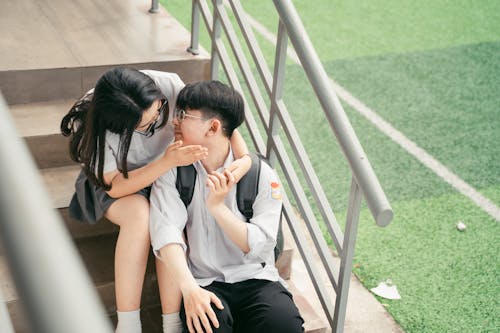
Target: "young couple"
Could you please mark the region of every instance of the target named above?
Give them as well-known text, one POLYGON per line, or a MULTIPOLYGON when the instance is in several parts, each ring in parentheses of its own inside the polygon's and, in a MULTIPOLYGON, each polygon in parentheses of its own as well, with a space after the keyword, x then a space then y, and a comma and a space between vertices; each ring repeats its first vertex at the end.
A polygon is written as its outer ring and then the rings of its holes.
POLYGON ((303 322, 289 292, 280 284, 274 262, 274 249, 281 212, 281 202, 278 195, 272 195, 271 186, 279 183, 271 167, 262 162, 257 196, 253 205, 253 218, 247 223, 238 209, 236 201, 236 184, 249 169, 251 163, 245 143, 236 129, 244 120, 244 104, 240 94, 218 81, 205 81, 185 86, 176 74, 116 68, 105 73, 90 92, 74 105, 61 124, 62 133, 71 135, 70 150, 73 159, 82 164, 83 169, 76 182, 76 192, 70 205, 71 214, 80 220, 94 223, 104 217, 121 227, 115 253, 115 279, 118 320, 117 332, 141 332, 140 301, 150 243, 157 258, 156 263, 162 308, 164 332, 303 332, 303 322), (193 164, 197 174, 191 202, 186 208, 176 188, 176 166, 193 164))

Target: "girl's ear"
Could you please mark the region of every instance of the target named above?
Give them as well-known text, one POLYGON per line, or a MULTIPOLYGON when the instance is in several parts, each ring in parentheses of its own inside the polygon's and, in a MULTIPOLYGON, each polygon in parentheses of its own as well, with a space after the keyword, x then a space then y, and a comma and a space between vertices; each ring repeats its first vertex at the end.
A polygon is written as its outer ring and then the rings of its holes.
POLYGON ((208 136, 215 135, 218 131, 222 130, 222 125, 219 119, 215 118, 214 117, 211 121, 210 127, 207 133, 208 136))

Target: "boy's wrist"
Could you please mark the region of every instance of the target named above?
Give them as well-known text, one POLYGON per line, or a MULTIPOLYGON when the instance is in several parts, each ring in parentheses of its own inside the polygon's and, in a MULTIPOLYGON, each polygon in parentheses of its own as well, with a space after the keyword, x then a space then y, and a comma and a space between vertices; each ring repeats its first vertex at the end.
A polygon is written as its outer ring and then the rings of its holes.
POLYGON ((207 206, 208 209, 213 216, 216 217, 222 213, 226 207, 223 201, 219 203, 213 204, 209 206, 207 206))

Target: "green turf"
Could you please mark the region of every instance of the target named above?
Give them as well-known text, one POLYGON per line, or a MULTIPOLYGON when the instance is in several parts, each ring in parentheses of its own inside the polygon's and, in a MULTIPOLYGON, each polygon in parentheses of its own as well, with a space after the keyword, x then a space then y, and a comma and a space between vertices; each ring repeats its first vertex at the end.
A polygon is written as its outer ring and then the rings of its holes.
POLYGON ((396 284, 402 298, 399 302, 378 298, 407 332, 493 332, 500 327, 499 310, 500 290, 498 282, 500 267, 497 257, 500 249, 500 225, 462 196, 454 194, 408 201, 392 202, 396 215, 402 213, 390 227, 382 229, 375 226, 371 218, 366 211, 362 213, 355 260, 355 272, 360 278, 364 285, 370 288, 389 278, 396 284), (458 221, 463 221, 467 227, 465 232, 458 231, 455 226, 458 221))
MULTIPOLYGON (((323 61, 391 53, 403 53, 482 42, 497 41, 500 33, 500 1, 495 1, 446 0, 426 1, 395 0, 373 1, 368 0, 360 1, 317 0, 293 0, 308 33, 323 61)), ((277 24, 274 6, 271 1, 253 1, 252 3, 244 2, 245 8, 254 17, 263 18, 259 20, 271 31, 276 31, 277 24)))
POLYGON ((464 46, 448 49, 418 53, 391 55, 326 63, 327 71, 343 86, 408 137, 473 186, 479 189, 500 183, 500 108, 500 90, 500 42, 464 46))

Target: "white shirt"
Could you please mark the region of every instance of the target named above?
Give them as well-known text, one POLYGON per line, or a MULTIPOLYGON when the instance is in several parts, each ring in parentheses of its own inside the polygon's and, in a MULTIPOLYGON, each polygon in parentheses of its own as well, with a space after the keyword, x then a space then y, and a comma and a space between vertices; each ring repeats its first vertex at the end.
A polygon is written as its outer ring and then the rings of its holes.
MULTIPOLYGON (((197 176, 192 200, 187 209, 181 200, 175 184, 177 175, 177 169, 173 168, 162 176, 153 184, 150 200, 150 232, 152 244, 155 255, 159 256, 160 249, 169 244, 176 243, 181 245, 188 255, 188 264, 191 271, 198 284, 202 286, 208 285, 214 281, 233 283, 251 279, 263 279, 273 281, 279 281, 278 271, 275 266, 274 250, 281 214, 282 203, 275 186, 271 193, 271 184, 279 185, 275 172, 266 163, 262 162, 257 196, 253 205, 254 212, 253 217, 247 225, 248 231, 248 242, 250 251, 246 254, 226 236, 206 207, 205 201, 210 189, 206 186, 207 173, 200 161, 194 164, 197 176), (182 234, 185 227, 188 245, 184 241, 182 234)), ((245 221, 237 206, 236 197, 236 187, 235 185, 225 199, 225 203, 238 218, 245 221)), ((234 160, 231 151, 219 173, 234 160)))
MULTIPOLYGON (((173 141, 174 135, 174 127, 172 123, 177 97, 179 92, 184 86, 184 84, 177 74, 150 70, 141 70, 141 72, 152 78, 167 100, 169 109, 167 122, 165 126, 158 130, 150 137, 145 136, 135 132, 133 133, 127 157, 127 167, 129 171, 139 168, 161 157, 164 153, 168 145, 173 141)), ((106 131, 104 174, 117 169, 122 170, 121 162, 119 159, 119 149, 120 135, 106 131)))

